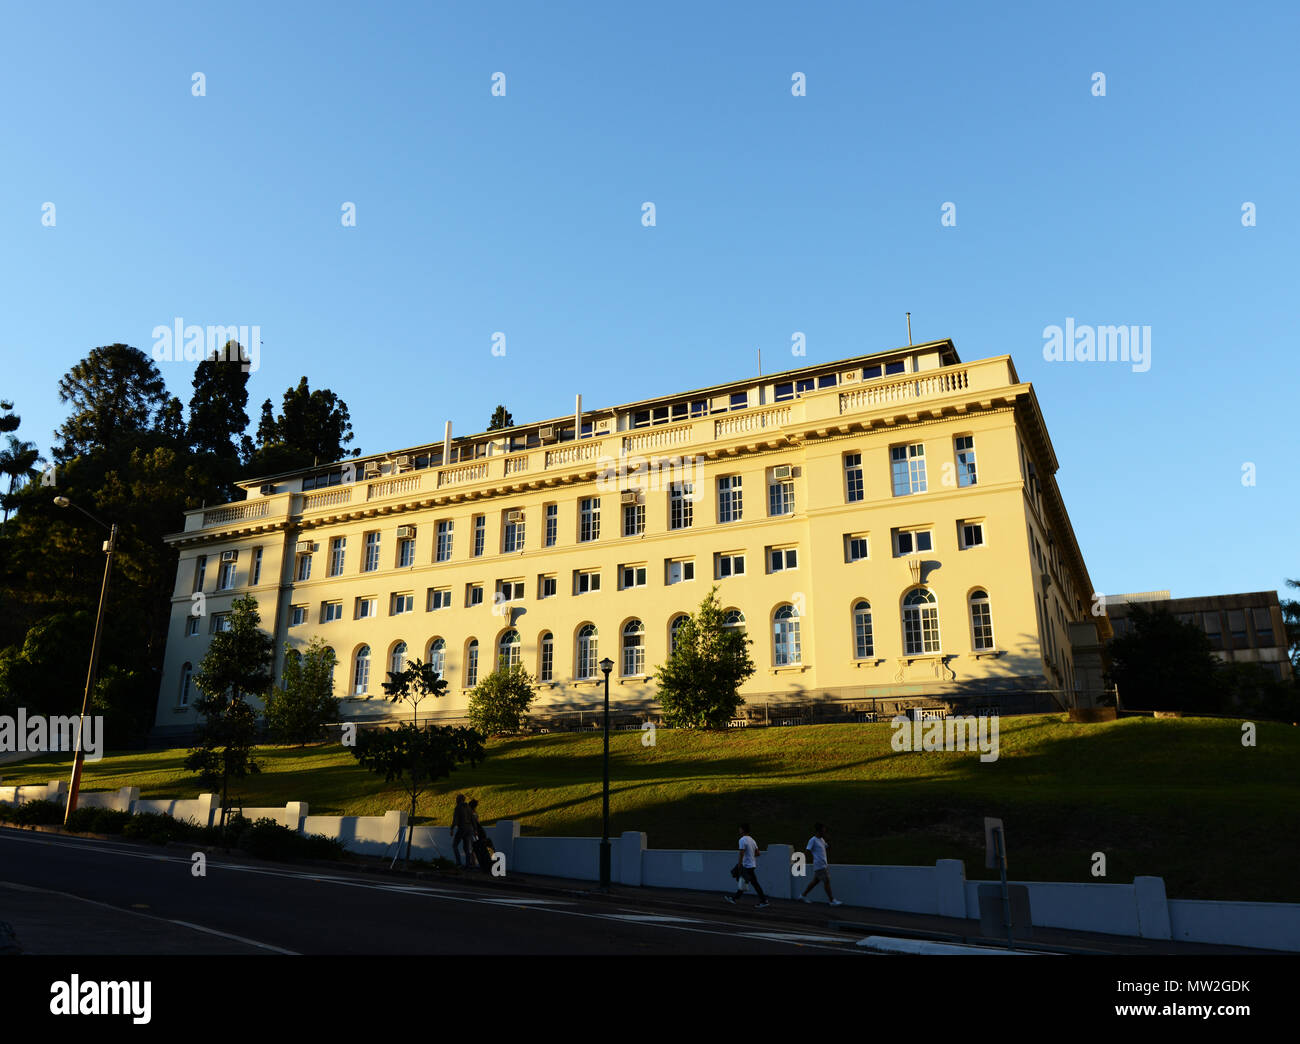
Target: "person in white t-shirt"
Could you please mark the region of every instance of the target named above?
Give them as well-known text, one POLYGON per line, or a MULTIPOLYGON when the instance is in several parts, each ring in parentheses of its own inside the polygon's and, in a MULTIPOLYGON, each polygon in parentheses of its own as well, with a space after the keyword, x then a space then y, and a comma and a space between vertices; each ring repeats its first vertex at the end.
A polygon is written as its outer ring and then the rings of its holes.
POLYGON ((759 900, 755 908, 766 908, 769 904, 756 876, 758 849, 756 841, 750 836, 748 824, 741 824, 738 850, 738 861, 733 872, 739 886, 734 895, 723 895, 724 900, 734 905, 743 894, 745 882, 752 885, 759 900))
POLYGON ((824 823, 815 823, 814 833, 805 846, 806 850, 812 855, 813 878, 799 898, 804 902, 812 902, 807 896, 819 883, 823 885, 831 905, 835 906, 842 905, 841 901, 835 899, 833 895, 829 875, 827 851, 828 845, 824 833, 824 823))

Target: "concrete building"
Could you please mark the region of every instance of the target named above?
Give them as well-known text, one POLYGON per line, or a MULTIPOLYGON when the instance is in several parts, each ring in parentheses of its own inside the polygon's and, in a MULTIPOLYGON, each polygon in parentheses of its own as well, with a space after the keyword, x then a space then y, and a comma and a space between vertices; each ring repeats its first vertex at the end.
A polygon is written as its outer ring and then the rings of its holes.
POLYGON ((1278 681, 1290 681, 1292 674, 1285 623, 1277 592, 1269 591, 1172 599, 1169 591, 1159 591, 1106 596, 1107 614, 1117 635, 1126 634, 1131 625, 1129 605, 1139 603, 1148 608, 1163 608, 1182 621, 1194 623, 1206 632, 1216 656, 1222 661, 1254 663, 1264 668, 1278 681))
POLYGON ((436 661, 450 686, 433 716, 463 714, 471 688, 502 658, 521 661, 542 685, 537 711, 590 710, 602 699, 601 658, 613 658, 612 703, 626 711, 654 712, 653 670, 668 656, 675 623, 716 585, 734 626, 747 630, 757 671, 742 691, 750 708, 837 702, 848 712, 891 714, 910 704, 1032 709, 1092 702, 1092 684, 1077 685, 1072 631, 1091 647, 1111 633, 1105 617, 1092 616, 1093 589, 1056 481, 1057 459, 1032 388, 1005 355, 964 364, 947 339, 590 411, 519 426, 436 442, 246 483, 246 500, 187 513, 183 530, 166 538, 180 552, 157 729, 194 727, 192 672, 237 595, 253 594, 277 646, 277 677, 285 641, 299 647, 318 635, 337 653, 336 688, 349 719, 392 716, 379 684, 406 657, 436 661))

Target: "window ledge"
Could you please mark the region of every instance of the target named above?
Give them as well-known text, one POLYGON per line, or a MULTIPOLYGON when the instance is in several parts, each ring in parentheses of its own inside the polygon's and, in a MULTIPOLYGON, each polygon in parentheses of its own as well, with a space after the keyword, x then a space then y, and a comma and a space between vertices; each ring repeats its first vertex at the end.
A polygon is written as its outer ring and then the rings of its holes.
POLYGON ((934 653, 914 654, 908 654, 898 658, 907 665, 909 665, 915 662, 938 661, 943 661, 949 658, 952 654, 941 652, 934 653))
POLYGON ((173 708, 173 714, 183 714, 189 712, 190 708, 187 706, 177 706, 173 708))
POLYGON ((810 665, 798 664, 787 665, 769 668, 769 673, 774 675, 785 673, 802 673, 810 669, 810 665))
POLYGON ((642 674, 623 676, 619 678, 619 683, 623 684, 628 682, 643 683, 650 679, 650 675, 642 674))
POLYGON ((996 649, 989 649, 973 651, 972 655, 975 659, 992 658, 997 658, 1005 655, 1006 650, 996 649))
POLYGON ((863 658, 853 660, 854 666, 859 669, 875 667, 885 662, 885 657, 870 656, 863 658))

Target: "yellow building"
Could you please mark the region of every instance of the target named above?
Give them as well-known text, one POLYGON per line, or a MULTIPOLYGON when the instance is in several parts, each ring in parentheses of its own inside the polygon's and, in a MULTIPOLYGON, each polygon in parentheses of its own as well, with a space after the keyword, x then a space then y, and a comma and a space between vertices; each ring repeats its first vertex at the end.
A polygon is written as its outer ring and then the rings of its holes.
POLYGON ((521 660, 542 685, 535 711, 591 710, 604 698, 599 660, 612 658, 611 699, 622 710, 654 713, 653 670, 668 656, 674 622, 716 585, 735 625, 747 629, 757 671, 742 690, 749 709, 813 705, 886 715, 915 702, 1007 711, 1091 702, 1094 693, 1077 684, 1070 637, 1110 629, 1093 611, 1093 590, 1056 482, 1057 461, 1034 393, 1005 355, 965 364, 947 339, 602 409, 524 425, 442 441, 340 464, 245 482, 246 500, 187 513, 184 530, 169 537, 180 557, 156 727, 163 732, 195 726, 193 671, 237 596, 252 593, 277 647, 277 678, 286 641, 298 647, 319 635, 337 654, 335 684, 346 718, 376 718, 405 713, 382 697, 381 681, 405 657, 434 660, 450 685, 432 716, 463 715, 470 690, 503 656, 521 660))

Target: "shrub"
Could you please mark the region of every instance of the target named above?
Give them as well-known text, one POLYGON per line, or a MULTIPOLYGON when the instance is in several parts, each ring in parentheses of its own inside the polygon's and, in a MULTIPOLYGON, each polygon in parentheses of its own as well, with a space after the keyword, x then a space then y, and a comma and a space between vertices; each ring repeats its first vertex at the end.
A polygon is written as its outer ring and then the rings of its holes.
POLYGON ((67 829, 74 832, 91 833, 110 835, 120 835, 133 817, 130 812, 98 807, 79 807, 68 817, 66 825, 67 829))
POLYGON ((62 802, 43 800, 27 801, 11 810, 11 821, 19 826, 48 825, 56 825, 62 822, 66 806, 62 802))
POLYGON ((142 813, 130 817, 123 827, 121 832, 123 837, 133 840, 141 840, 161 845, 174 841, 181 841, 193 839, 196 831, 194 824, 188 821, 180 821, 164 813, 142 813))
POLYGON ((468 712, 471 725, 485 735, 501 735, 518 733, 526 720, 527 713, 536 695, 534 680, 520 663, 509 667, 503 665, 486 677, 470 694, 468 712))
POLYGON ((343 846, 337 840, 318 834, 307 837, 268 818, 259 818, 241 830, 238 837, 238 848, 258 858, 277 860, 291 860, 297 858, 337 859, 343 855, 343 846))

